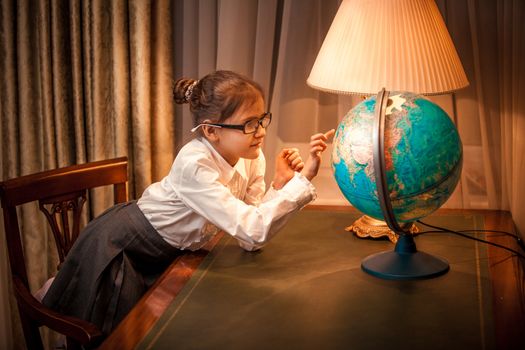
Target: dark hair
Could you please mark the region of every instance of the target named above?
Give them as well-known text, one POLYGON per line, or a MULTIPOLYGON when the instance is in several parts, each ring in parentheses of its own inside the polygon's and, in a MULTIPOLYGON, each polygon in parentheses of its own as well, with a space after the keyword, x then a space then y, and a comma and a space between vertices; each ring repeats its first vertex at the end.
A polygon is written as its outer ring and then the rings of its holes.
POLYGON ((173 90, 173 96, 176 103, 180 104, 185 103, 189 103, 191 113, 192 111, 195 126, 207 119, 216 122, 221 122, 233 115, 242 106, 254 104, 259 97, 263 98, 263 91, 259 84, 248 78, 240 74, 230 71, 220 70, 209 74, 199 80, 183 78, 177 80, 174 85, 173 90))

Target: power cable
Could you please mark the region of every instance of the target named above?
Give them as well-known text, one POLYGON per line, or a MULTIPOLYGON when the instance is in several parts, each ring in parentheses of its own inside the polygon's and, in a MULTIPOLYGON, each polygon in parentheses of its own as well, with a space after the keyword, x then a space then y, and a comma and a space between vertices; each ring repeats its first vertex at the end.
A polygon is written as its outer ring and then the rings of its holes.
POLYGON ((467 235, 466 233, 469 232, 473 233, 478 232, 489 232, 500 233, 511 236, 516 239, 521 248, 525 250, 523 244, 523 242, 519 236, 513 234, 505 231, 487 230, 468 230, 456 231, 452 230, 442 227, 429 224, 417 219, 417 222, 425 226, 435 229, 439 231, 424 231, 419 234, 438 232, 447 232, 458 235, 465 238, 481 242, 487 244, 495 246, 508 251, 512 253, 525 260, 525 255, 513 249, 500 244, 475 237, 467 235))

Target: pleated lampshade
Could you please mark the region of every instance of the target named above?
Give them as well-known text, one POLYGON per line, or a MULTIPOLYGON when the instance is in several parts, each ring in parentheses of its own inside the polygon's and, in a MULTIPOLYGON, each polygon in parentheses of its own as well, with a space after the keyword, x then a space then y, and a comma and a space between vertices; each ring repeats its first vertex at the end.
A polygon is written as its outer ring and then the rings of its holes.
POLYGON ((365 95, 374 94, 383 88, 390 91, 410 91, 416 93, 429 95, 446 93, 468 86, 468 81, 459 58, 441 15, 433 0, 344 0, 341 4, 319 52, 307 81, 308 86, 321 90, 341 94, 358 94, 365 95))

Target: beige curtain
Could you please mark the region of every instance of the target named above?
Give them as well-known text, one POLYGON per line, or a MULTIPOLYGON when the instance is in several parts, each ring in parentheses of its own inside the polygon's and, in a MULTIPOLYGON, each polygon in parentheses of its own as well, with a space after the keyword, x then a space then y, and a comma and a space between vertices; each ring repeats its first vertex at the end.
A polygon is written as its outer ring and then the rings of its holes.
MULTIPOLYGON (((2 179, 58 166, 127 154, 131 162, 131 197, 137 197, 148 184, 166 174, 178 148, 191 139, 191 118, 187 106, 173 106, 170 95, 170 81, 182 76, 198 78, 215 69, 231 69, 249 75, 262 84, 266 94, 267 106, 276 116, 268 132, 265 147, 269 178, 272 174, 274 156, 282 146, 295 146, 306 152, 309 134, 333 127, 359 99, 321 93, 306 86, 306 78, 339 4, 340 0, 269 0, 79 1, 1 1, 0 20, 0 92, 1 130, 0 134, 2 179)), ((525 233, 525 209, 520 202, 525 190, 519 181, 525 176, 525 112, 523 99, 525 50, 524 7, 522 0, 435 0, 443 14, 472 85, 454 94, 432 98, 456 120, 464 145, 465 161, 460 185, 446 206, 457 208, 510 209, 521 233, 525 233)), ((14 343, 8 315, 13 310, 8 301, 6 260, 2 242, 0 260, 0 348, 11 348, 14 343)), ((320 204, 347 204, 334 183, 329 164, 330 155, 326 152, 323 167, 315 180, 320 204)), ((35 249, 31 256, 32 268, 44 267, 35 284, 41 283, 53 257, 35 249)), ((24 237, 30 245, 39 246, 41 238, 24 237)), ((25 218, 27 225, 32 225, 29 213, 25 218)))
MULTIPOLYGON (((0 4, 0 65, 1 157, 1 180, 52 168, 120 156, 128 156, 130 161, 130 198, 134 197, 153 181, 158 179, 168 171, 175 153, 174 118, 171 89, 174 67, 174 5, 172 1, 95 0, 91 1, 5 0, 0 4)), ((43 222, 35 220, 36 207, 27 207, 21 213, 24 227, 33 228, 24 232, 23 241, 28 252, 26 259, 30 273, 30 283, 33 289, 39 287, 56 267, 56 258, 50 249, 50 237, 40 234, 44 227, 43 222)), ((13 336, 9 314, 17 315, 13 298, 8 302, 8 279, 4 236, 3 231, 1 235, 0 264, 1 279, 0 286, 0 348, 7 349, 24 345, 16 321, 13 336)), ((100 191, 94 194, 95 204, 91 209, 91 215, 95 215, 112 202, 111 192, 100 191)))

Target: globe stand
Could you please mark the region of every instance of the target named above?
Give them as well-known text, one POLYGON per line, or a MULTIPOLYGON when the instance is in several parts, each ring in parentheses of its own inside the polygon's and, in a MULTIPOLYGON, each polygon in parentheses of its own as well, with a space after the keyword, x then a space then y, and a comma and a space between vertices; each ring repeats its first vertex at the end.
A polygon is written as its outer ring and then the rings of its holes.
POLYGON ((445 273, 449 270, 449 265, 447 261, 438 257, 422 252, 417 251, 413 236, 408 234, 401 234, 397 242, 394 251, 383 252, 371 255, 363 260, 361 266, 364 271, 374 276, 385 279, 400 280, 407 280, 429 278, 436 277, 445 273))
POLYGON ((374 170, 379 202, 385 221, 392 231, 399 236, 394 251, 383 252, 371 255, 363 260, 361 266, 364 271, 378 278, 400 280, 429 278, 436 277, 445 273, 449 270, 449 263, 445 260, 417 250, 413 237, 410 233, 400 226, 395 217, 393 210, 387 183, 385 155, 384 149, 386 109, 389 93, 383 88, 378 94, 376 100, 373 141, 373 154, 374 170))
MULTIPOLYGON (((385 221, 376 219, 367 215, 363 215, 355 221, 349 226, 344 229, 348 232, 353 232, 357 237, 362 238, 367 238, 378 239, 386 236, 392 243, 396 243, 398 239, 398 235, 387 225, 385 221)), ((407 223, 402 226, 404 231, 408 231, 410 234, 415 235, 419 232, 419 228, 413 223, 407 223)))

